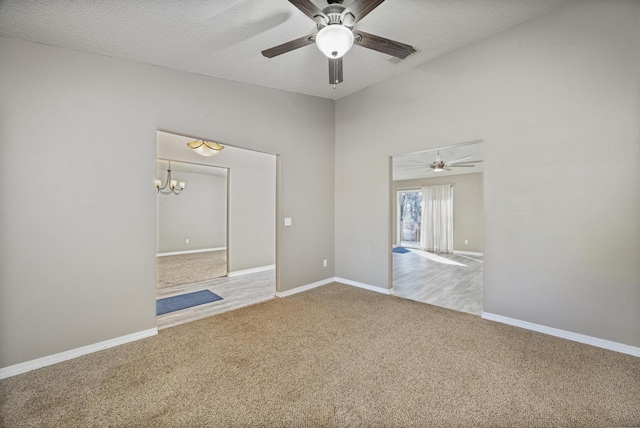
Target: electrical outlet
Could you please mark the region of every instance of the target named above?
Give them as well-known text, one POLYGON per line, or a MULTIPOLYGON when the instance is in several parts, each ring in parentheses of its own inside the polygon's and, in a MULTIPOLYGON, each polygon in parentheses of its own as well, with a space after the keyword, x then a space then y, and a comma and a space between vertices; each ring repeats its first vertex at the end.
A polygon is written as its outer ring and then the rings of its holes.
POLYGON ((190 243, 190 239, 188 238, 186 238, 185 241, 186 244, 189 244, 190 243))
POLYGON ((465 240, 464 244, 465 242, 465 245, 468 245, 469 241, 467 240, 465 240))
POLYGON ((323 262, 323 267, 327 267, 328 266, 328 262, 327 259, 324 259, 323 262))
POLYGON ((284 218, 284 226, 291 226, 292 224, 292 219, 290 218, 284 218))

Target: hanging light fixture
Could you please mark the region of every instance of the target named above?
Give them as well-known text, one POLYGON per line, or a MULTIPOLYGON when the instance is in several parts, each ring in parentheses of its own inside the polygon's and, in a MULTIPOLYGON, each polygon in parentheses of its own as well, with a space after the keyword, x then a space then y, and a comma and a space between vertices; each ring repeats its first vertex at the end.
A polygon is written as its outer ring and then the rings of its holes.
POLYGON ((164 186, 161 179, 156 179, 155 183, 158 193, 165 195, 173 194, 175 195, 179 195, 185 187, 186 183, 184 182, 177 182, 177 180, 173 180, 172 177, 171 163, 169 160, 169 164, 167 172, 167 178, 164 186))
POLYGON ((217 143, 201 140, 198 140, 190 142, 186 144, 198 154, 204 156, 213 156, 217 154, 224 149, 224 146, 217 143))
POLYGON ((316 44, 320 51, 329 58, 340 58, 350 50, 354 42, 354 36, 352 31, 344 25, 338 24, 332 24, 324 27, 316 34, 316 44))

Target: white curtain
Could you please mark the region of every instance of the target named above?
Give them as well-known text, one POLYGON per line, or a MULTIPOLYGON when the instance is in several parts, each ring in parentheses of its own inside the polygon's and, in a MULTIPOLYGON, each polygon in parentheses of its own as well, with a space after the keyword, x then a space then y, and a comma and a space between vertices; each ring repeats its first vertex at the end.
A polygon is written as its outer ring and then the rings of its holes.
POLYGON ((423 187, 423 198, 421 242, 422 242, 426 251, 432 252, 451 253, 453 250, 453 188, 450 184, 449 185, 433 186, 423 187))

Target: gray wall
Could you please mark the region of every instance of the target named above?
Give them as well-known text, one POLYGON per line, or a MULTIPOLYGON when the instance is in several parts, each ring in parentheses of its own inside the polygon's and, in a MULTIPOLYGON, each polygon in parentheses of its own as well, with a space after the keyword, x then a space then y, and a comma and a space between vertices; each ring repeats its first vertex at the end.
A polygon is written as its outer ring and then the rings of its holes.
POLYGON ((280 155, 280 195, 277 224, 281 291, 335 276, 389 288, 390 208, 389 156, 484 138, 485 160, 485 259, 484 310, 493 313, 640 347, 640 158, 640 6, 637 1, 580 1, 466 47, 335 103, 311 97, 9 39, 0 38, 0 202, 0 368, 155 327, 155 188, 156 130, 160 128, 280 155), (293 217, 293 227, 282 228, 282 217, 293 217), (322 268, 322 258, 338 265, 322 268))
POLYGON ((334 260, 334 105, 332 101, 109 58, 0 37, 0 167, 2 182, 0 213, 0 368, 155 327, 156 192, 153 183, 156 172, 156 130, 165 129, 280 155, 281 167, 280 212, 294 220, 293 226, 279 231, 280 291, 334 277, 333 263, 323 269, 322 259, 334 260))
MULTIPOLYGON (((483 252, 483 173, 466 174, 398 181, 393 182, 394 196, 398 189, 409 188, 419 188, 423 186, 431 186, 449 184, 454 184, 454 251, 483 252), (466 239, 469 244, 464 244, 466 239)), ((391 205, 393 210, 393 225, 397 225, 397 202, 391 205)), ((393 244, 397 243, 397 227, 392 227, 394 235, 393 244)))
MULTIPOLYGON (((225 175, 214 175, 210 173, 194 171, 185 171, 179 167, 180 163, 172 162, 172 177, 177 180, 186 182, 186 187, 180 195, 169 195, 157 194, 157 253, 177 252, 226 247, 226 240, 227 187, 226 170, 209 167, 201 167, 221 171, 225 175), (188 238, 190 243, 185 243, 188 238)), ((157 177, 165 182, 167 174, 167 161, 158 159, 157 177)))
POLYGON ((639 1, 578 1, 437 59, 402 75, 336 101, 336 276, 385 288, 389 288, 390 208, 389 156, 483 139, 485 160, 484 311, 495 314, 640 347, 640 169, 640 5, 639 1))

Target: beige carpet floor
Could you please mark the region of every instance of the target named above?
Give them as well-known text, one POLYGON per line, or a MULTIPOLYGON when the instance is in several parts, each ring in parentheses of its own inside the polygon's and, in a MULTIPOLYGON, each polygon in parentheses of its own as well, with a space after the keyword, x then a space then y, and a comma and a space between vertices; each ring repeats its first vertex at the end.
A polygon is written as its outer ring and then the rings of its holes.
POLYGON ((157 289, 160 289, 177 285, 188 284, 225 276, 227 274, 226 265, 226 250, 221 250, 217 251, 210 251, 199 253, 157 257, 156 260, 157 284, 157 289))
POLYGON ((274 300, 161 331, 158 336, 95 353, 0 381, 0 425, 7 427, 52 426, 67 427, 439 427, 600 427, 640 425, 640 358, 609 351, 489 321, 471 315, 338 284, 331 284, 299 294, 274 300))

